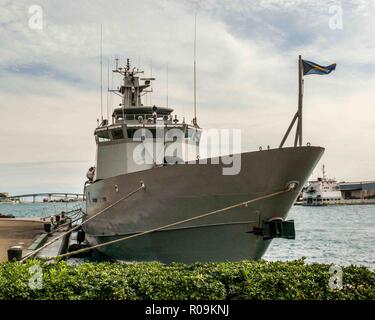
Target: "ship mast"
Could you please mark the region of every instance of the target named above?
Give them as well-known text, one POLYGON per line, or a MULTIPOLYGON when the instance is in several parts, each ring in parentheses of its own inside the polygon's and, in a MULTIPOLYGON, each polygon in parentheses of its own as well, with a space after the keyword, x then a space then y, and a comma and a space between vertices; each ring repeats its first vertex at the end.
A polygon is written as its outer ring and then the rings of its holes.
POLYGON ((137 75, 145 73, 137 68, 131 67, 129 58, 127 59, 127 63, 125 67, 119 67, 119 59, 115 59, 116 63, 116 69, 111 71, 120 74, 123 78, 123 83, 118 90, 108 90, 117 94, 122 97, 122 101, 121 105, 123 109, 134 108, 143 106, 141 98, 142 92, 150 92, 144 90, 150 86, 152 80, 156 80, 153 78, 141 78, 137 75), (140 80, 145 81, 144 84, 140 84, 140 80))
POLYGON ((145 73, 138 68, 132 67, 128 58, 125 68, 119 65, 119 59, 115 57, 115 69, 112 70, 113 74, 116 73, 121 75, 122 79, 122 84, 116 89, 108 89, 108 93, 113 93, 122 98, 121 99, 120 108, 114 108, 112 115, 112 124, 115 121, 121 120, 125 121, 126 115, 130 112, 131 115, 137 114, 138 111, 143 116, 151 106, 144 106, 142 102, 142 96, 152 92, 152 81, 156 79, 151 77, 140 78, 140 75, 145 73), (144 109, 141 112, 140 109, 144 109))

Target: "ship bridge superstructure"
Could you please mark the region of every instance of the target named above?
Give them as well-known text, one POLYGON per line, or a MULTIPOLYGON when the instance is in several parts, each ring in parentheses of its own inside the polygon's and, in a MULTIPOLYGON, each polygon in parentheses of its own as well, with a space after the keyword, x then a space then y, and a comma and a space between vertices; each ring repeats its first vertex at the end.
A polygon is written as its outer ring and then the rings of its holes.
POLYGON ((191 124, 180 120, 177 115, 173 115, 173 108, 143 104, 143 96, 152 92, 152 82, 155 78, 140 77, 144 72, 136 68, 132 68, 128 59, 125 67, 119 67, 116 58, 116 67, 112 72, 122 77, 122 84, 115 90, 109 90, 110 94, 115 94, 121 97, 121 104, 113 110, 111 121, 104 119, 95 131, 97 147, 95 181, 123 174, 151 169, 156 166, 180 163, 199 159, 199 146, 201 130, 194 118, 191 124))

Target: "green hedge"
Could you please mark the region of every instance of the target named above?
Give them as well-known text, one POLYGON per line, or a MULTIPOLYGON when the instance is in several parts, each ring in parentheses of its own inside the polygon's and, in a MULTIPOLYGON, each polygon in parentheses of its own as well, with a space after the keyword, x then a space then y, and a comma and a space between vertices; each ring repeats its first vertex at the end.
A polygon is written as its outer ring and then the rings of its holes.
POLYGON ((339 290, 330 290, 328 283, 332 275, 329 271, 329 265, 319 264, 305 264, 303 260, 287 262, 245 261, 241 262, 196 264, 192 265, 177 264, 165 265, 158 263, 146 263, 124 264, 107 262, 103 263, 84 263, 74 266, 62 261, 50 264, 39 260, 31 260, 26 263, 6 263, 0 264, 0 299, 139 299, 207 299, 345 299, 375 299, 375 273, 367 268, 355 266, 343 267, 343 288, 339 290), (38 289, 31 289, 29 283, 31 274, 29 268, 34 265, 40 265, 43 271, 42 275, 43 281, 42 287, 38 289))

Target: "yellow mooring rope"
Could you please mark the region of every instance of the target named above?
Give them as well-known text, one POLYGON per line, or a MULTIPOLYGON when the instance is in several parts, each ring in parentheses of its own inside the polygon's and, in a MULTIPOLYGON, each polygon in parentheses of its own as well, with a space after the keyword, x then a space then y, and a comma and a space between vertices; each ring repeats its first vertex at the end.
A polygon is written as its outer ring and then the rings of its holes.
POLYGON ((53 257, 52 259, 58 259, 90 251, 90 250, 113 244, 119 242, 142 236, 148 234, 164 229, 195 220, 199 219, 215 214, 227 211, 238 207, 245 206, 251 203, 268 198, 272 197, 289 192, 296 189, 297 185, 294 183, 290 183, 286 189, 272 193, 250 200, 220 209, 211 212, 205 213, 195 217, 183 220, 173 223, 152 229, 143 232, 117 239, 107 242, 90 247, 85 248, 53 257))

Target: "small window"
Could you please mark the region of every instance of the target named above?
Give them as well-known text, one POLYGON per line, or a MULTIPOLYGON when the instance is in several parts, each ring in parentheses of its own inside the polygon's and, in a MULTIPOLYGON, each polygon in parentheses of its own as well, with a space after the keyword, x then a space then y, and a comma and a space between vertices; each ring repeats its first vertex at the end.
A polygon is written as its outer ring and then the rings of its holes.
POLYGON ((200 141, 201 133, 200 131, 195 129, 189 128, 185 131, 185 138, 198 142, 200 141))
POLYGON ((191 139, 191 138, 193 134, 193 130, 189 129, 186 129, 185 132, 185 138, 191 139))

